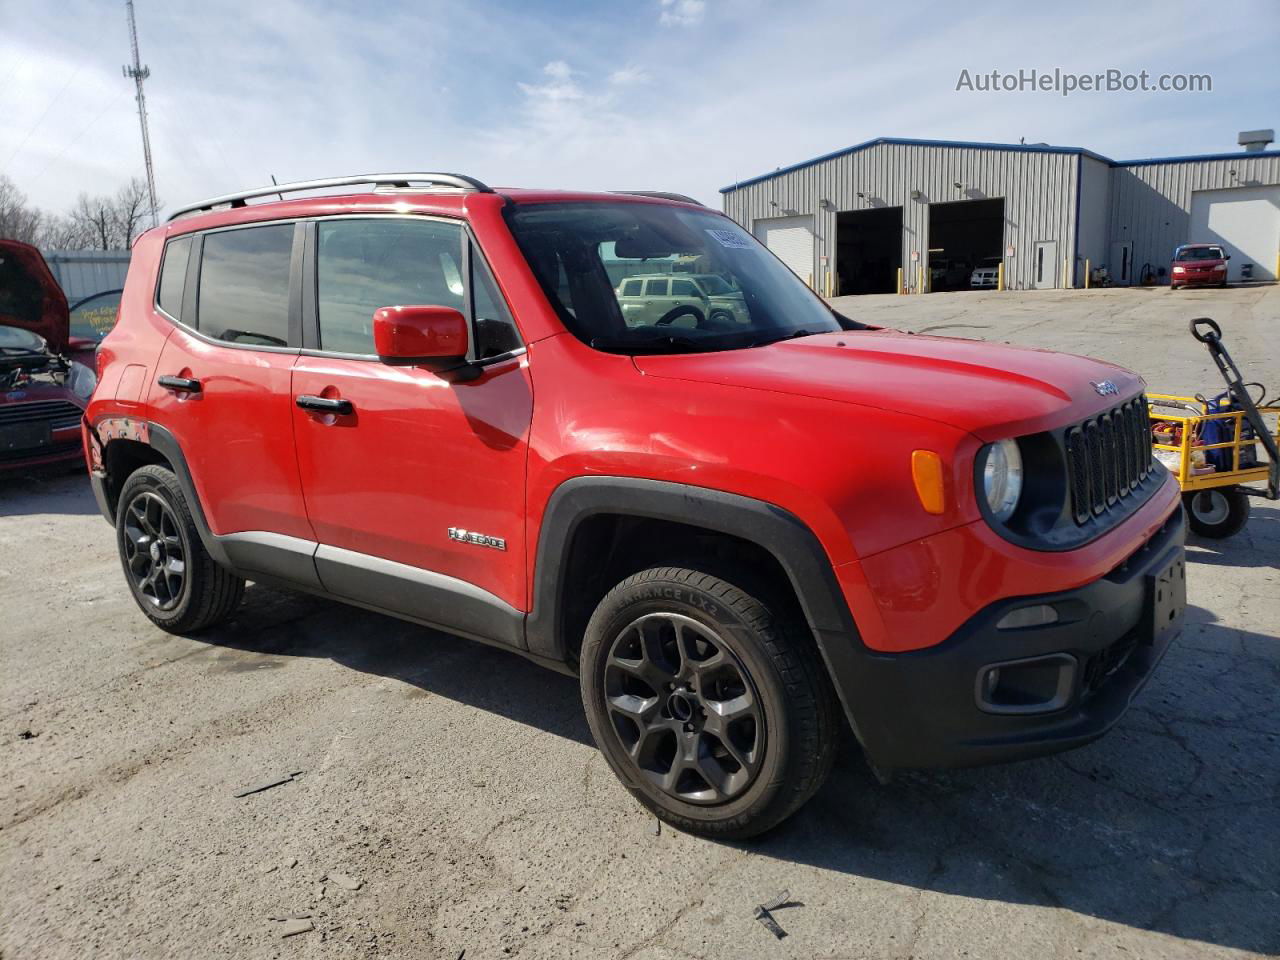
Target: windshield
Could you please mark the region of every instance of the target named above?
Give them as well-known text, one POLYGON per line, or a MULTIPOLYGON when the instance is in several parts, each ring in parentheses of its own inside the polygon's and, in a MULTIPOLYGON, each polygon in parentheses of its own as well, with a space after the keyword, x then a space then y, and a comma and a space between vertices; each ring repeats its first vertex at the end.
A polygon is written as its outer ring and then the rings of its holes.
MULTIPOLYGON (((631 353, 737 349, 797 336, 841 330, 842 323, 823 301, 780 261, 734 222, 716 214, 661 204, 629 203, 533 204, 508 207, 508 221, 520 247, 566 326, 580 339, 598 349, 631 353)), ((845 320, 850 329, 862 326, 845 320)))
POLYGON ((1214 246, 1197 246, 1178 249, 1175 259, 1179 261, 1195 261, 1200 260, 1223 259, 1223 253, 1221 248, 1214 246))
POLYGON ((99 343, 115 325, 122 294, 122 290, 113 290, 99 293, 80 301, 70 309, 70 336, 99 343))

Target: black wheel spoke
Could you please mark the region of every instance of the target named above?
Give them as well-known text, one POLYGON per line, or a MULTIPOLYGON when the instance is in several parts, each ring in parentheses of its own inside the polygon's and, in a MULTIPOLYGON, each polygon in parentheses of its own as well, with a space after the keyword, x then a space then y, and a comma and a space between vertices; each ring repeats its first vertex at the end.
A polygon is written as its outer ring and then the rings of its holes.
POLYGON ((170 504, 158 494, 150 491, 142 491, 126 507, 122 544, 126 570, 136 591, 150 603, 161 610, 170 610, 180 602, 186 577, 186 550, 177 519, 170 504))
POLYGON ((739 795, 755 779, 763 754, 765 723, 759 700, 745 667, 714 630, 700 622, 676 613, 646 614, 616 635, 605 666, 606 704, 622 747, 646 778, 663 791, 683 801, 699 804, 723 803, 739 795))

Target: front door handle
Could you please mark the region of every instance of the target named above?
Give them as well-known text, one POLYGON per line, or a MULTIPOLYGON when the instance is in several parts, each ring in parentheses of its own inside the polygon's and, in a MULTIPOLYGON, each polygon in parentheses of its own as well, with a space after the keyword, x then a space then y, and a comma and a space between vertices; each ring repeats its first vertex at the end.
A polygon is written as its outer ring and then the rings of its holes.
POLYGON ((353 411, 353 405, 349 400, 340 398, 328 398, 310 395, 298 395, 295 400, 296 405, 300 408, 311 411, 341 415, 350 415, 353 411))
POLYGON ((157 381, 160 386, 176 392, 193 393, 201 393, 201 384, 199 379, 169 375, 163 375, 158 377, 157 381))

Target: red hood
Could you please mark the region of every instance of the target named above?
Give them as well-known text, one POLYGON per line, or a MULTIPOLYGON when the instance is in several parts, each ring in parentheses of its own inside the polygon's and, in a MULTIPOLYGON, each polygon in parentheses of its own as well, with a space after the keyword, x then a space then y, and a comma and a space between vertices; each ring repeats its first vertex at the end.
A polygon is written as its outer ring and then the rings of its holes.
POLYGON ((45 339, 52 351, 62 353, 67 347, 70 324, 68 304, 64 294, 39 251, 34 246, 14 240, 0 239, 0 324, 32 331, 45 339))
POLYGON ((945 423, 990 441, 1076 422, 1132 396, 1145 386, 1140 376, 1110 363, 1067 354, 975 341, 916 335, 890 330, 823 334, 785 341, 767 347, 700 354, 636 356, 636 365, 645 374, 664 378, 731 385, 834 400, 906 413, 945 423), (1118 392, 1103 396, 1093 384, 1109 381, 1118 392))

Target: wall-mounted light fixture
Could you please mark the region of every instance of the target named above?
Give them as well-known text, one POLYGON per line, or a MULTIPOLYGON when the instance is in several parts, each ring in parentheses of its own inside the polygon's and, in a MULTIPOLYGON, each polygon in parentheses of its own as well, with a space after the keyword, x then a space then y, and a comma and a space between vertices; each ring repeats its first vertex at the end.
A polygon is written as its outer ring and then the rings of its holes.
POLYGON ((834 204, 830 199, 824 198, 819 200, 819 205, 821 209, 828 210, 834 209, 834 204))
POLYGON ((922 195, 918 189, 915 189, 910 192, 910 198, 916 201, 920 200, 922 195))

